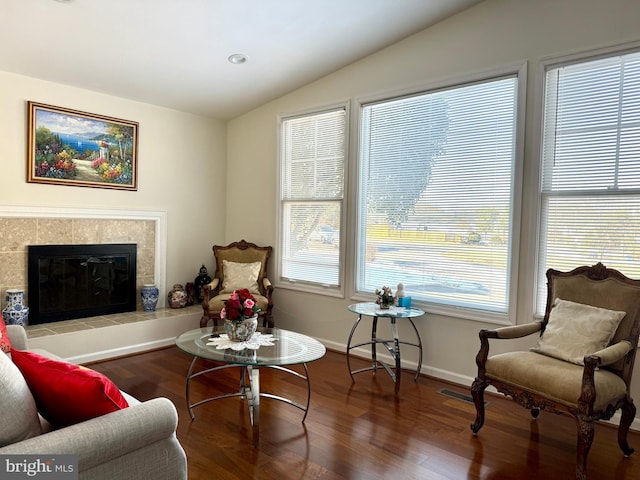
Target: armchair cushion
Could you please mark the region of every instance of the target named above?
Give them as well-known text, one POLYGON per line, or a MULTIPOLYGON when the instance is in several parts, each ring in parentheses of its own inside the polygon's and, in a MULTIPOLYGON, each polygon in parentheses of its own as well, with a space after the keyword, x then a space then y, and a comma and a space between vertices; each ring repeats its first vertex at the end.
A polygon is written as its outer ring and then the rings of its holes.
POLYGON ((548 323, 536 347, 531 347, 533 351, 579 365, 584 365, 584 356, 592 354, 607 347, 615 334, 619 324, 625 316, 625 312, 606 309, 569 301, 556 298, 550 313, 548 323))
MULTIPOLYGON (((584 367, 533 352, 522 351, 494 355, 488 358, 486 364, 487 375, 500 381, 520 387, 569 406, 577 406, 582 390, 582 383, 584 367)), ((626 396, 626 385, 623 379, 611 372, 604 369, 594 371, 595 386, 597 393, 594 405, 595 410, 602 409, 609 405, 626 396)))
POLYGON ((538 321, 528 323, 504 327, 500 327, 494 330, 496 337, 502 339, 508 339, 519 338, 527 336, 540 331, 541 329, 542 323, 538 321))
POLYGON ((605 349, 595 352, 591 355, 600 358, 599 365, 604 366, 610 365, 621 360, 634 348, 630 341, 626 340, 622 340, 605 348, 605 349))
POLYGON ((223 260, 223 264, 224 278, 221 293, 230 293, 239 289, 247 289, 253 294, 259 294, 260 292, 257 281, 262 266, 262 262, 240 263, 223 260))
POLYGON ((12 350, 12 359, 23 375, 34 397, 41 415, 56 428, 67 426, 128 407, 128 404, 117 387, 106 377, 100 373, 84 367, 61 361, 53 360, 31 352, 12 350))
POLYGON ((33 437, 42 434, 41 424, 34 399, 25 380, 19 370, 6 354, 0 353, 0 404, 4 410, 0 418, 0 447, 33 437))

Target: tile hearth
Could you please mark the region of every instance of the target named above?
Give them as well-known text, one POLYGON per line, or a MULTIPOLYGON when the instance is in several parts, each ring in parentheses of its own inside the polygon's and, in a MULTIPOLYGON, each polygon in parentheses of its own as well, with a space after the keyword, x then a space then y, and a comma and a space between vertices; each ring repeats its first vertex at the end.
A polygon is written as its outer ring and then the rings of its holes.
POLYGON ((63 321, 34 325, 27 325, 26 328, 28 338, 34 338, 93 329, 117 325, 128 324, 152 319, 165 318, 187 314, 202 312, 202 307, 199 305, 194 305, 179 309, 163 308, 159 308, 154 312, 145 312, 141 310, 137 311, 63 321))

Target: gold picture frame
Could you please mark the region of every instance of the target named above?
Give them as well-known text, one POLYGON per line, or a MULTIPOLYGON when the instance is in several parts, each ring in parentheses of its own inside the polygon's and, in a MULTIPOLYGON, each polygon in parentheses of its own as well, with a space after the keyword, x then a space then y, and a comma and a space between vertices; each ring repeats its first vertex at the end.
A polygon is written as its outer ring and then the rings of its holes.
POLYGON ((137 157, 138 123, 131 121, 28 101, 28 150, 27 183, 38 183, 129 190, 137 190, 137 157))

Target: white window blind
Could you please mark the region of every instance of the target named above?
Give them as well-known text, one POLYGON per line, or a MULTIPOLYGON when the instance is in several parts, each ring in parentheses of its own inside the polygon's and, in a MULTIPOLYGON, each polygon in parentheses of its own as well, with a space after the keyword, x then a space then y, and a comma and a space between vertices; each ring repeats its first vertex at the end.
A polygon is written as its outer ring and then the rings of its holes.
POLYGON ((566 271, 582 265, 592 265, 599 261, 632 277, 640 276, 640 52, 548 68, 546 72, 543 122, 541 203, 541 243, 538 272, 537 314, 544 313, 547 293, 545 271, 550 268, 566 271))
POLYGON ((361 114, 359 218, 356 284, 357 291, 370 293, 386 284, 394 289, 401 282, 412 299, 504 313, 508 310, 508 273, 509 269, 515 156, 518 78, 516 74, 403 98, 392 99, 364 105, 361 114))
POLYGON ((346 151, 346 112, 344 108, 284 119, 281 124, 280 227, 280 240, 281 256, 279 278, 281 282, 337 288, 341 286, 340 252, 341 246, 340 232, 344 191, 344 178, 346 151))

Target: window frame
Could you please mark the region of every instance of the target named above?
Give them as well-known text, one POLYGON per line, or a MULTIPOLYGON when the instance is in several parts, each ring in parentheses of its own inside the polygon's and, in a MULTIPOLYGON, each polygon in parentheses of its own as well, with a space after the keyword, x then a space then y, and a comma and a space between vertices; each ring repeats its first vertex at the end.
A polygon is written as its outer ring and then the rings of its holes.
POLYGON ((517 78, 514 156, 512 176, 511 209, 510 215, 511 235, 509 247, 509 264, 506 271, 507 289, 507 307, 504 313, 489 311, 470 307, 423 301, 412 301, 413 305, 429 313, 501 325, 514 325, 516 320, 520 235, 522 211, 523 169, 527 88, 527 62, 518 62, 478 73, 466 75, 405 89, 356 98, 355 105, 358 115, 354 115, 354 127, 357 137, 354 141, 354 160, 351 166, 350 184, 351 190, 350 204, 355 206, 349 213, 348 222, 354 227, 349 233, 349 242, 350 265, 348 269, 349 279, 349 298, 359 301, 372 301, 372 292, 358 291, 357 286, 357 262, 361 261, 358 252, 358 232, 362 227, 362 220, 359 216, 360 188, 360 177, 363 168, 360 164, 360 146, 362 139, 362 109, 370 104, 396 100, 406 97, 483 82, 510 76, 517 78))
MULTIPOLYGON (((532 318, 541 319, 544 315, 544 309, 547 293, 545 277, 545 273, 548 267, 545 266, 547 254, 541 250, 546 242, 543 238, 544 231, 543 202, 545 197, 543 193, 544 135, 545 110, 547 83, 547 72, 552 69, 589 62, 632 53, 640 53, 640 42, 633 42, 594 49, 563 55, 546 57, 540 60, 537 79, 535 115, 534 148, 535 167, 538 181, 536 185, 536 208, 535 217, 537 221, 535 233, 536 240, 532 287, 532 318)), ((573 191, 564 191, 554 196, 580 197, 585 195, 585 190, 577 190, 573 191)), ((628 192, 611 193, 603 191, 595 194, 613 197, 628 195, 628 192)))
POLYGON ((348 206, 348 186, 350 132, 350 101, 344 101, 333 104, 301 110, 293 113, 280 113, 277 118, 277 153, 278 165, 277 174, 276 243, 278 247, 275 251, 275 272, 274 287, 333 297, 345 298, 345 285, 346 271, 345 253, 346 249, 345 240, 348 234, 346 230, 346 214, 348 206), (284 143, 283 124, 287 120, 325 114, 342 109, 345 113, 343 191, 340 210, 340 223, 338 259, 338 278, 339 284, 335 286, 325 285, 319 282, 291 281, 284 279, 283 274, 283 227, 282 222, 284 221, 283 206, 285 202, 282 198, 282 177, 284 166, 282 151, 284 143))

